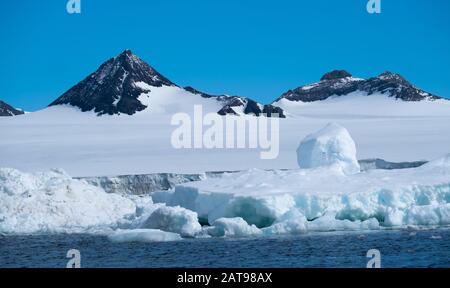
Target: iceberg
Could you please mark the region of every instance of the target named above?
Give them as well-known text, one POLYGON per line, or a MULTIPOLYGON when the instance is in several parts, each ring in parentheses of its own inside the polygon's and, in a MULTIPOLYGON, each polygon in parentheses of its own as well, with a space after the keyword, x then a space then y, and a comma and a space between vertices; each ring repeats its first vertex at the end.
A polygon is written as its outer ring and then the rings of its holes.
POLYGON ((180 207, 168 207, 163 204, 154 204, 150 196, 141 197, 136 195, 121 195, 113 193, 107 193, 101 188, 93 185, 84 180, 74 179, 61 170, 52 170, 47 172, 31 173, 24 173, 14 169, 6 168, 0 168, 0 234, 38 234, 61 233, 94 233, 109 234, 113 229, 124 228, 129 230, 119 230, 112 237, 119 240, 127 237, 131 239, 142 239, 146 241, 162 241, 166 239, 174 239, 173 234, 185 237, 193 237, 202 230, 196 213, 180 207), (134 231, 127 235, 125 231, 134 231))
POLYGON ((360 167, 356 155, 356 146, 354 141, 347 130, 343 127, 335 123, 330 123, 319 131, 309 135, 301 142, 297 150, 297 158, 299 167, 304 169, 335 165, 341 167, 344 172, 348 174, 354 174, 360 172, 360 167))
POLYGON ((263 233, 266 235, 291 234, 291 235, 307 233, 308 229, 308 221, 304 215, 296 208, 293 208, 287 212, 280 217, 270 226, 262 229, 263 233))
POLYGON ((84 181, 74 179, 61 170, 29 174, 14 169, 0 168, 0 234, 72 233, 83 232, 91 229, 98 230, 115 227, 124 219, 136 213, 136 206, 131 200, 116 194, 108 194, 100 188, 90 185, 84 181))
POLYGON ((222 218, 215 220, 212 226, 205 229, 207 233, 211 236, 216 237, 244 237, 260 235, 263 232, 254 225, 250 225, 243 219, 239 217, 235 218, 222 218))
POLYGON ((197 213, 178 206, 176 207, 161 206, 152 212, 150 215, 140 227, 143 228, 159 229, 164 231, 177 233, 184 237, 193 237, 201 231, 201 226, 198 220, 197 213))
POLYGON ((156 229, 134 229, 132 230, 118 230, 108 236, 108 239, 113 242, 121 243, 126 242, 160 242, 177 241, 182 240, 182 237, 178 234, 170 232, 167 232, 156 229))
POLYGON ((372 230, 376 230, 381 229, 377 218, 370 218, 367 220, 356 220, 352 221, 347 219, 339 220, 332 212, 323 216, 314 221, 308 222, 308 231, 315 232, 343 231, 357 231, 364 230, 362 231, 372 230))

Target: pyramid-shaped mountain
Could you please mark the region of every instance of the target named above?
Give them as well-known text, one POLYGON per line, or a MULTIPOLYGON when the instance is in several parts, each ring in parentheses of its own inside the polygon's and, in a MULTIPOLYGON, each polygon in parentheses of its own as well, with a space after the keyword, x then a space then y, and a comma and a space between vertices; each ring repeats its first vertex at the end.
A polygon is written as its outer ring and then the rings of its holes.
MULTIPOLYGON (((219 104, 216 112, 221 115, 234 114, 232 115, 247 114, 253 114, 258 116, 265 112, 270 117, 274 112, 284 117, 283 112, 280 108, 270 105, 263 105, 248 98, 236 96, 217 96, 204 93, 190 87, 183 88, 179 87, 131 52, 130 50, 126 50, 116 57, 109 60, 100 66, 98 70, 70 89, 49 106, 62 105, 66 104, 78 107, 83 111, 93 111, 99 115, 107 114, 112 115, 121 113, 131 115, 146 109, 152 109, 150 100, 150 104, 140 100, 140 96, 156 87, 171 87, 182 90, 183 94, 188 94, 214 101, 215 104, 219 104)), ((147 97, 153 97, 153 94, 147 97)))

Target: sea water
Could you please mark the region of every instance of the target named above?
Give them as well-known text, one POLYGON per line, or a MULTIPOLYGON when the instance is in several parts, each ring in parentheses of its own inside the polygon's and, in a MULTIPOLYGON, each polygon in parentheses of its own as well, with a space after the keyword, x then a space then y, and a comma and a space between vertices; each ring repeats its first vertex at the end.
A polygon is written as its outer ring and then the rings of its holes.
POLYGON ((195 267, 229 267, 233 268, 276 267, 328 267, 333 268, 342 267, 365 268, 368 262, 367 251, 371 249, 379 249, 381 256, 381 267, 450 267, 450 229, 432 229, 430 230, 392 230, 386 231, 339 233, 335 232, 310 234, 295 236, 280 236, 269 238, 222 239, 218 238, 200 239, 187 239, 171 242, 133 243, 112 243, 104 236, 80 234, 64 235, 20 236, 0 236, 0 267, 44 267, 65 268, 68 261, 67 252, 72 248, 80 251, 81 267, 195 267))

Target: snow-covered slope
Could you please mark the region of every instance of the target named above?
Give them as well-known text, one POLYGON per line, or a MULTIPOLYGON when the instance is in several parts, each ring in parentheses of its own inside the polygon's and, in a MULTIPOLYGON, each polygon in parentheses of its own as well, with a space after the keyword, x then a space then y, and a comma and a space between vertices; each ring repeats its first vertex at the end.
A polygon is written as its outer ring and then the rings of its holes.
MULTIPOLYGON (((288 107, 291 114, 285 119, 280 119, 280 152, 278 158, 273 160, 260 160, 259 149, 175 149, 170 145, 171 134, 176 127, 170 125, 171 117, 167 115, 142 112, 132 116, 120 115, 98 117, 94 112, 82 112, 78 109, 67 106, 50 107, 45 110, 16 117, 0 117, 0 167, 10 167, 28 171, 41 171, 53 168, 62 168, 74 176, 109 176, 160 173, 202 173, 206 171, 234 171, 254 168, 267 169, 285 168, 290 169, 297 167, 296 150, 301 139, 331 122, 335 122, 347 128, 357 144, 358 160, 378 158, 393 162, 407 162, 433 159, 450 152, 450 104, 446 101, 403 102, 394 100, 383 95, 373 95, 366 97, 355 95, 308 103, 290 102, 288 107)), ((178 109, 174 101, 173 111, 178 109)))
POLYGON ((346 95, 338 96, 331 96, 325 100, 308 102, 296 101, 291 101, 285 98, 278 100, 275 104, 283 108, 288 116, 295 117, 320 118, 349 119, 351 118, 356 121, 363 119, 407 119, 448 117, 450 114, 450 101, 445 99, 414 101, 404 101, 396 99, 380 93, 369 95, 365 92, 361 91, 357 91, 346 95))
MULTIPOLYGON (((74 176, 109 176, 160 173, 202 173, 206 171, 234 171, 254 168, 267 169, 292 169, 297 167, 296 150, 301 139, 331 122, 337 123, 347 128, 357 144, 358 160, 378 158, 393 162, 408 162, 433 159, 450 152, 450 101, 427 95, 420 101, 406 101, 390 94, 396 91, 411 91, 412 84, 406 87, 402 79, 390 79, 387 75, 369 80, 354 78, 343 72, 337 72, 324 76, 318 84, 321 92, 336 88, 325 100, 304 102, 284 97, 275 103, 286 111, 287 118, 280 120, 280 152, 278 158, 271 160, 260 160, 260 149, 174 149, 171 144, 171 135, 176 127, 171 125, 171 116, 177 112, 193 113, 195 104, 201 104, 204 112, 219 112, 225 110, 226 114, 234 114, 234 110, 244 112, 251 102, 244 98, 229 96, 214 97, 190 88, 181 88, 159 78, 155 71, 142 64, 160 86, 154 86, 142 81, 138 73, 129 84, 138 89, 137 101, 146 108, 129 116, 125 110, 120 114, 97 116, 98 113, 110 113, 101 106, 82 113, 80 108, 65 104, 52 106, 43 110, 18 117, 0 117, 0 167, 10 167, 28 171, 40 171, 61 167, 74 176), (336 89, 344 93, 346 85, 352 86, 359 82, 370 83, 370 89, 386 84, 385 89, 355 91, 348 94, 336 94, 336 89), (397 83, 394 90, 392 83, 397 83)), ((107 101, 100 97, 99 103, 107 103, 108 108, 116 100, 113 96, 107 101)), ((118 58, 135 59, 133 54, 126 52, 118 58)), ((99 73, 91 77, 105 80, 99 73)), ((312 89, 315 84, 304 87, 305 91, 312 89)), ((264 110, 264 105, 256 104, 258 108, 264 110)), ((98 85, 88 79, 89 85, 98 85)))

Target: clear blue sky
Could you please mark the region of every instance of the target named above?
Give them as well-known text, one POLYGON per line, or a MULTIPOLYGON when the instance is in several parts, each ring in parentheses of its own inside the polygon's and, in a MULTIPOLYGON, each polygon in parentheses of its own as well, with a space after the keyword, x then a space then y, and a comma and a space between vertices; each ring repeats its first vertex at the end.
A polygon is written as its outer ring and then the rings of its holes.
POLYGON ((364 77, 374 76, 386 70, 400 73, 421 88, 438 95, 450 97, 450 0, 382 0, 382 15, 370 15, 365 10, 367 0, 288 0, 267 1, 221 0, 82 0, 82 15, 68 15, 65 10, 66 0, 21 0, 17 1, 1 1, 0 18, 0 98, 13 105, 31 111, 42 108, 97 68, 104 61, 129 48, 160 72, 179 85, 190 85, 206 92, 234 94, 251 97, 262 102, 270 102, 288 89, 316 81, 326 72, 333 69, 345 69, 357 76, 364 77))

